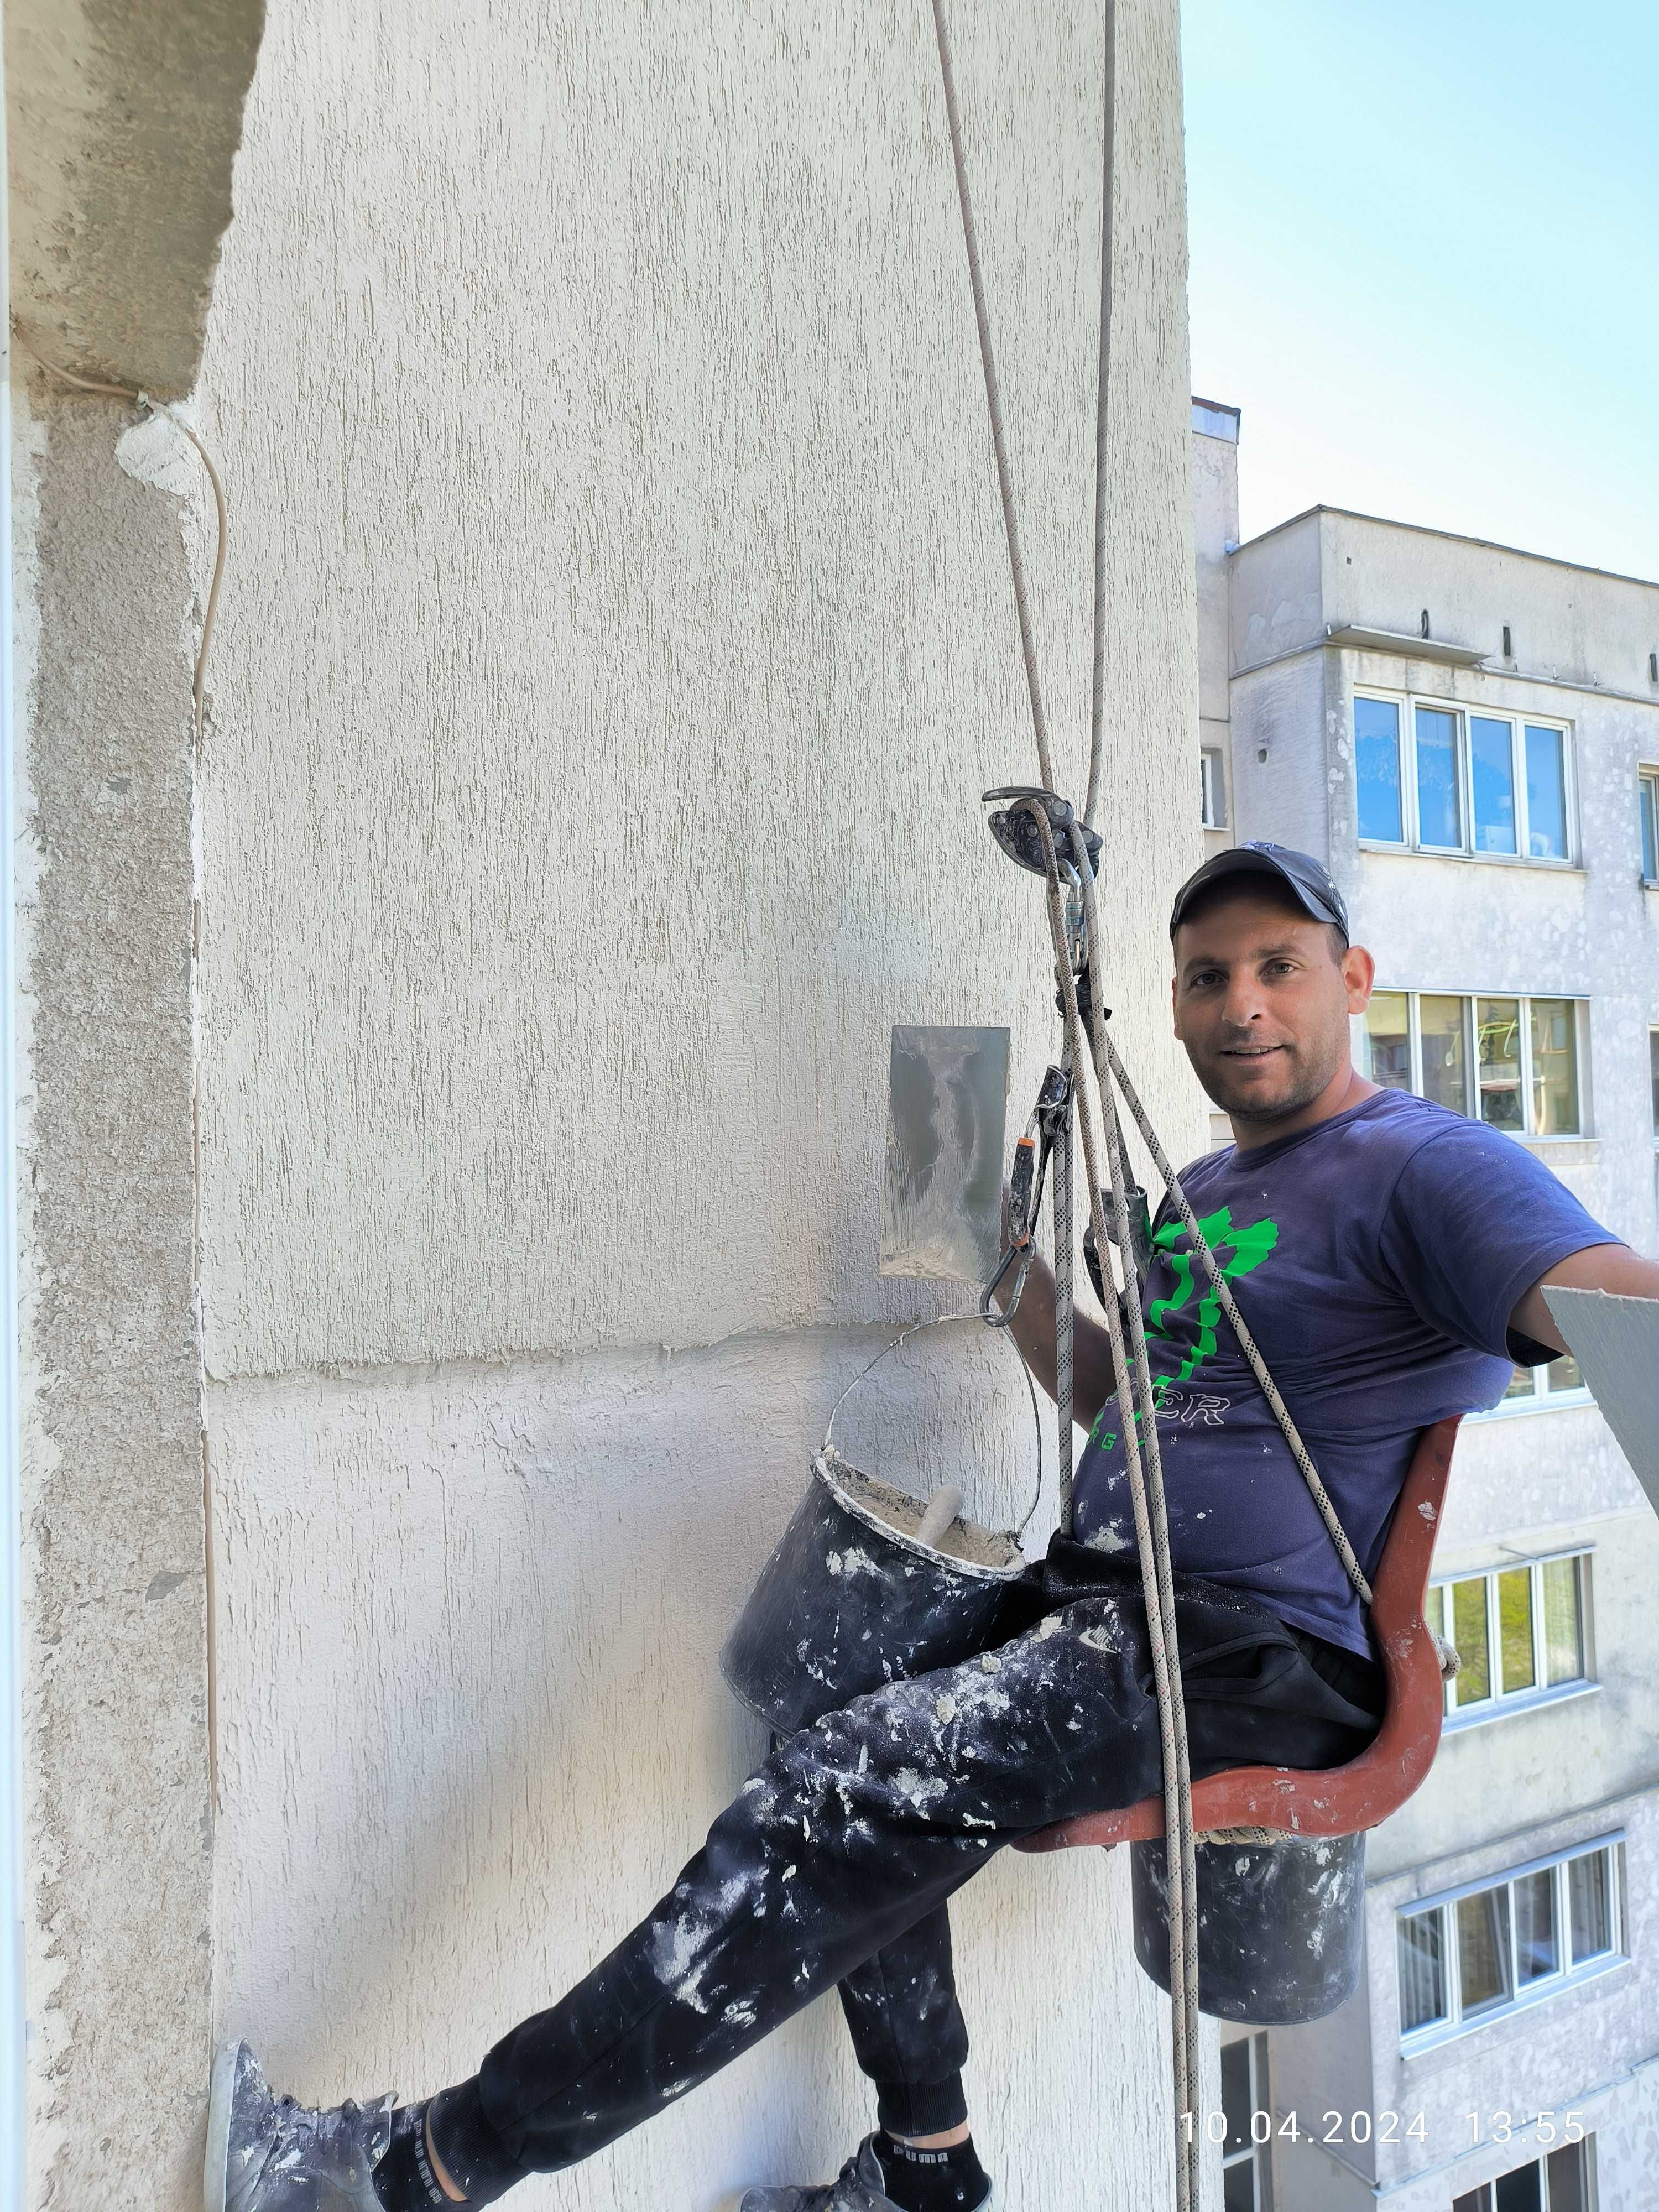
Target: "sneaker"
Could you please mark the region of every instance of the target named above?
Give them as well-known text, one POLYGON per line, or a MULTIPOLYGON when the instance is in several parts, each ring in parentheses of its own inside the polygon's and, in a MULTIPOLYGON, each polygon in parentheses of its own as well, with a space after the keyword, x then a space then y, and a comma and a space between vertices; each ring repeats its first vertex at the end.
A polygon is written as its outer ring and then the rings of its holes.
POLYGON ((240 2042, 222 2050, 212 2069, 204 2186, 205 2212, 381 2212, 371 2175, 390 2144, 394 2098, 388 2094, 361 2106, 350 2100, 336 2108, 304 2108, 291 2097, 274 2098, 251 2047, 240 2042))
MULTIPOLYGON (((864 2140, 833 2184, 750 2188, 741 2197, 738 2212, 902 2212, 884 2190, 885 2175, 876 2154, 873 2134, 864 2140)), ((994 2185, 974 2212, 995 2212, 995 2192, 994 2185)))

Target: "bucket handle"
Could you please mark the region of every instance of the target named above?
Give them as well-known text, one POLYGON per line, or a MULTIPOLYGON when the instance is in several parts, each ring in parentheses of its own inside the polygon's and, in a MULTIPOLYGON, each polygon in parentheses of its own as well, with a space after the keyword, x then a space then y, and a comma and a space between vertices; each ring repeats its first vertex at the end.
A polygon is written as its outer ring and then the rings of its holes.
MULTIPOLYGON (((831 1451, 834 1423, 846 1401, 879 1363, 912 1336, 941 1326, 970 1322, 983 1324, 983 1316, 977 1310, 940 1316, 908 1327, 887 1344, 846 1386, 832 1407, 827 1424, 822 1449, 825 1453, 831 1451)), ((1017 1540, 1022 1537, 1041 1500, 1044 1475, 1044 1462, 1041 1413, 1032 1374, 1011 1334, 1006 1339, 1019 1360, 1030 1401, 1036 1440, 1036 1480, 1032 1500, 1024 1517, 1011 1533, 1017 1540)))

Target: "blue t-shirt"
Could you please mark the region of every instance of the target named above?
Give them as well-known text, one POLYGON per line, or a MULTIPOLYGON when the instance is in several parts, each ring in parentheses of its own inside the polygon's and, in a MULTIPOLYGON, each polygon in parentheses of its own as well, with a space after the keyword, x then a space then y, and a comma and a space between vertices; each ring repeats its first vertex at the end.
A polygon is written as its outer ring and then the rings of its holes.
MULTIPOLYGON (((1508 1135, 1409 1094, 1388 1090, 1316 1127, 1243 1154, 1231 1146, 1195 1161, 1182 1176, 1187 1194, 1370 1580, 1419 1431, 1437 1419, 1495 1405, 1507 1389, 1516 1358, 1535 1364, 1554 1355, 1524 1340, 1507 1348, 1509 1316, 1522 1296, 1552 1266, 1586 1246, 1616 1243, 1542 1164, 1508 1135)), ((1360 1654, 1370 1654, 1362 1610, 1322 1517, 1167 1197, 1154 1223, 1154 1260, 1142 1291, 1174 1568, 1252 1595, 1285 1620, 1360 1654)), ((1133 1550, 1136 1539, 1115 1399, 1099 1414, 1078 1468, 1076 1534, 1101 1551, 1133 1550)))

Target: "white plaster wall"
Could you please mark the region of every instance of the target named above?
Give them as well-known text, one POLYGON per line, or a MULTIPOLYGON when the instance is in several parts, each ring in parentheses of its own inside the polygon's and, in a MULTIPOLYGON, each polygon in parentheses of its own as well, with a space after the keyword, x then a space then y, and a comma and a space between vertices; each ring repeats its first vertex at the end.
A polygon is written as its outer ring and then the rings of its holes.
POLYGON ((1191 493, 1196 562, 1200 708, 1202 717, 1224 724, 1229 716, 1229 556, 1239 540, 1237 441, 1211 436, 1194 428, 1190 439, 1191 493))
POLYGON ((1507 665, 1524 674, 1619 690, 1659 706, 1659 688, 1648 675, 1647 657, 1655 648, 1654 609, 1659 589, 1656 583, 1573 566, 1532 553, 1329 509, 1318 511, 1326 549, 1325 621, 1339 627, 1349 622, 1413 635, 1426 605, 1433 637, 1486 650, 1496 666, 1507 665), (1501 657, 1502 629, 1510 627, 1511 653, 1507 665, 1501 657))
MULTIPOLYGON (((203 395, 234 513, 239 580, 224 607, 204 797, 204 1303, 210 1372, 719 1336, 867 1313, 889 1023, 1014 1018, 1022 1093, 1049 1048, 1040 894, 994 853, 978 793, 1034 769, 932 40, 925 9, 476 8, 289 0, 268 21, 209 333, 203 395)), ((1083 5, 1014 16, 981 4, 956 11, 963 97, 1060 773, 1079 784, 1086 718, 1100 73, 1098 10, 1083 5)), ((1132 306, 1117 327, 1111 829, 1135 885, 1112 957, 1115 1005, 1133 1030, 1163 996, 1164 896, 1195 856, 1179 157, 1171 6, 1131 8, 1119 260, 1132 306)))
POLYGON ((1322 611, 1322 513, 1316 509, 1243 545, 1231 562, 1229 611, 1231 666, 1236 676, 1320 637, 1326 617, 1322 611))
POLYGON ((1236 679, 1231 687, 1231 740, 1236 836, 1240 841, 1266 839, 1304 850, 1330 865, 1332 827, 1326 774, 1324 655, 1310 653, 1285 659, 1236 679))
MULTIPOLYGON (((871 1322, 934 1301, 874 1279, 887 1032, 894 1019, 1011 1023, 1018 1113, 1054 1042, 1039 889, 994 855, 977 793, 1034 771, 927 11, 902 8, 282 3, 270 10, 210 320, 200 404, 228 485, 234 535, 203 784, 203 1310, 218 1564, 217 2017, 304 2095, 430 2088, 472 2069, 489 2039, 555 1995, 657 1896, 757 1749, 713 1668, 720 1639, 798 1492, 834 1389, 876 1345, 871 1322)), ((1167 1035, 1164 914, 1198 852, 1178 72, 1172 0, 1119 6, 1114 457, 1109 993, 1125 1047, 1179 1153, 1203 1141, 1196 1101, 1167 1035)), ((951 15, 1050 710, 1065 782, 1080 786, 1086 725, 1101 60, 1097 8, 1012 12, 961 0, 951 15)), ((1121 1868, 999 1861, 962 1910, 980 2132, 1031 2192, 1162 2201, 1168 2054, 1155 2001, 1130 1960, 1121 1868)), ((830 2169, 867 2113, 825 2007, 647 2129, 526 2203, 709 2203, 728 2184, 830 2169)), ((927 1470, 1028 1464, 1019 1384, 944 1347, 913 1364, 878 1443, 927 1470)))
MULTIPOLYGON (((489 2042, 582 1975, 664 1890, 764 1746, 717 1676, 718 1645, 805 1480, 805 1460, 837 1393, 884 1339, 857 1332, 806 1332, 673 1355, 652 1351, 489 1367, 466 1364, 216 1386, 210 1395, 222 1606, 217 1984, 222 2028, 257 2037, 277 2078, 309 2094, 428 2090, 472 2071, 489 2042)), ((984 2154, 1036 2195, 1086 2186, 1106 2201, 1161 2201, 1167 2008, 1130 1961, 1123 1855, 1077 1853, 1047 1861, 1001 1857, 953 1908, 974 2051, 968 2078, 984 2154)), ((647 2127, 572 2173, 524 2189, 526 2205, 707 2204, 749 2180, 830 2174, 872 2119, 832 1998, 647 2127)), ((1001 1426, 1011 1358, 1003 1346, 977 1342, 955 1356, 921 1355, 866 1412, 849 1401, 848 1449, 917 1482, 955 1474, 1004 1525, 1022 1508, 1032 1463, 1028 1422, 984 1473, 985 1439, 1001 1426)))

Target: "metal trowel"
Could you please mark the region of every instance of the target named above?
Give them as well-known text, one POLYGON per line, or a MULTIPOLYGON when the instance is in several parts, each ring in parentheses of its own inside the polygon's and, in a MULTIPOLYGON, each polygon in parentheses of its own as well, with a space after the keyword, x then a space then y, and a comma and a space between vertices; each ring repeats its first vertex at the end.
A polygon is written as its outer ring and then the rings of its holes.
POLYGON ((1595 1290, 1547 1286, 1542 1294, 1551 1314, 1566 1340, 1596 1402, 1654 1509, 1659 1512, 1659 1300, 1612 1295, 1595 1290))
POLYGON ((1000 1258, 1011 1036, 1008 1028, 896 1024, 891 1031, 885 1170, 878 1272, 884 1276, 983 1282, 995 1271, 1000 1258))

